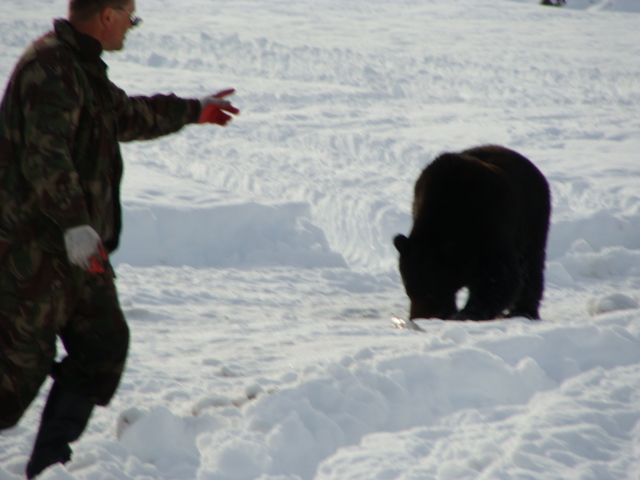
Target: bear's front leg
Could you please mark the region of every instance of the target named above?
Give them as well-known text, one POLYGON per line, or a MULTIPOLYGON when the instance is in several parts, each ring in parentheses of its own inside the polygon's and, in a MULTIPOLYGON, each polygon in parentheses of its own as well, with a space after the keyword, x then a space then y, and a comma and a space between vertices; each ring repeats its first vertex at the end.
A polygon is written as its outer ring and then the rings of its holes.
POLYGON ((465 307, 454 316, 456 320, 490 320, 502 317, 505 311, 511 307, 520 288, 520 280, 517 267, 513 264, 508 264, 504 262, 497 262, 484 268, 481 275, 469 287, 469 296, 465 307))

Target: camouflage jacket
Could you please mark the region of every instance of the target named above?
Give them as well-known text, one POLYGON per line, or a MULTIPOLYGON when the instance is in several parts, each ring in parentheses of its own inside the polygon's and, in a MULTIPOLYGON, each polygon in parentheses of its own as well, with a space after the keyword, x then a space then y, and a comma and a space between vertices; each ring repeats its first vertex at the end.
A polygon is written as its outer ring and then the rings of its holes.
POLYGON ((102 46, 98 41, 77 31, 66 20, 55 20, 53 30, 32 44, 21 57, 10 79, 0 109, 0 262, 5 253, 17 245, 30 243, 45 251, 64 253, 63 232, 68 228, 84 224, 91 225, 101 237, 106 248, 111 252, 117 248, 121 227, 120 185, 123 168, 119 142, 154 138, 178 131, 186 124, 196 122, 200 112, 199 100, 178 98, 174 95, 156 95, 152 97, 130 97, 107 78, 107 65, 101 60, 102 46))

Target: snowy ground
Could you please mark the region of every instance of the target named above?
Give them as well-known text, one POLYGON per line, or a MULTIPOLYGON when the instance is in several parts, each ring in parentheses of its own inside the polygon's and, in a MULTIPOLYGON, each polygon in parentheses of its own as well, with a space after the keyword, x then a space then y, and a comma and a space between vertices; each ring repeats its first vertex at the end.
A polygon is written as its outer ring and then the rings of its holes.
MULTIPOLYGON (((234 102, 243 112, 227 129, 195 125, 160 141, 125 145, 126 173, 123 192, 125 228, 121 250, 113 257, 123 306, 133 333, 131 356, 119 391, 110 408, 97 410, 85 435, 75 445, 73 462, 47 470, 42 480, 207 480, 640 479, 640 127, 640 3, 636 0, 569 0, 565 8, 542 7, 537 0, 137 0, 143 27, 130 33, 124 52, 105 55, 113 80, 131 94, 165 92, 196 97, 229 87, 238 89, 234 102), (409 231, 412 185, 422 168, 438 153, 488 143, 504 144, 531 158, 548 177, 553 191, 553 222, 548 251, 547 286, 540 323, 516 319, 479 324, 418 320, 426 333, 391 328, 392 316, 405 317, 408 305, 396 268, 391 236, 409 231)), ((24 47, 66 12, 66 0, 2 0, 0 7, 0 83, 4 84, 24 47)), ((0 433, 0 480, 22 479, 48 385, 17 427, 0 433)))

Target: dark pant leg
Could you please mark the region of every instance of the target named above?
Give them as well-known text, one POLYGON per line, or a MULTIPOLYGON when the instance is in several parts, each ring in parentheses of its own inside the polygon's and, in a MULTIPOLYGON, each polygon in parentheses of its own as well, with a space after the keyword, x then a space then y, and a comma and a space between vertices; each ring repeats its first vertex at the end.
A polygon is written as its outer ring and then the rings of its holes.
POLYGON ((46 379, 51 369, 55 355, 55 336, 54 332, 46 342, 41 334, 41 341, 48 345, 45 351, 33 341, 30 333, 24 333, 15 328, 14 317, 8 317, 4 314, 0 314, 0 430, 15 426, 37 395, 40 388, 46 379))
POLYGON ((19 252, 6 256, 0 266, 0 430, 14 426, 37 395, 41 386, 51 371, 56 353, 56 335, 60 326, 67 317, 75 302, 74 294, 77 284, 66 259, 44 253, 32 246, 22 246, 19 252))
POLYGON ((60 335, 68 355, 54 367, 53 374, 54 379, 74 392, 87 397, 95 404, 104 406, 108 404, 117 389, 125 364, 129 342, 129 330, 119 303, 112 270, 110 265, 104 274, 85 274, 85 280, 73 313, 61 331, 60 335))

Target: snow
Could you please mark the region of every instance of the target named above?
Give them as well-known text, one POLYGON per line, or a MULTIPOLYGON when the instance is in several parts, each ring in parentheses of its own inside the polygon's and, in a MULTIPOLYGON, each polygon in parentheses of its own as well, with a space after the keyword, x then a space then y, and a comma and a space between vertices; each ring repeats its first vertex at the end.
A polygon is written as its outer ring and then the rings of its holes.
MULTIPOLYGON (((230 87, 238 89, 233 101, 243 112, 229 127, 191 126, 166 139, 125 145, 124 230, 121 249, 113 256, 122 305, 133 333, 130 358, 119 390, 110 407, 97 409, 85 434, 74 446, 73 461, 45 471, 42 480, 283 480, 640 479, 640 195, 638 191, 640 139, 640 3, 635 0, 568 0, 565 8, 542 7, 537 0, 215 0, 138 0, 137 11, 145 23, 129 34, 125 51, 105 55, 113 81, 131 94, 170 92, 194 98, 230 87), (423 331, 393 328, 392 317, 406 318, 408 303, 398 274, 392 236, 409 231, 413 183, 421 170, 437 154, 487 143, 503 144, 527 156, 545 173, 553 190, 553 217, 548 249, 546 290, 539 323, 520 319, 480 323, 416 320, 423 331)), ((3 0, 0 4, 0 80, 4 84, 24 47, 66 12, 66 0, 3 0)), ((0 480, 22 479, 49 382, 17 427, 0 433, 0 480)))

